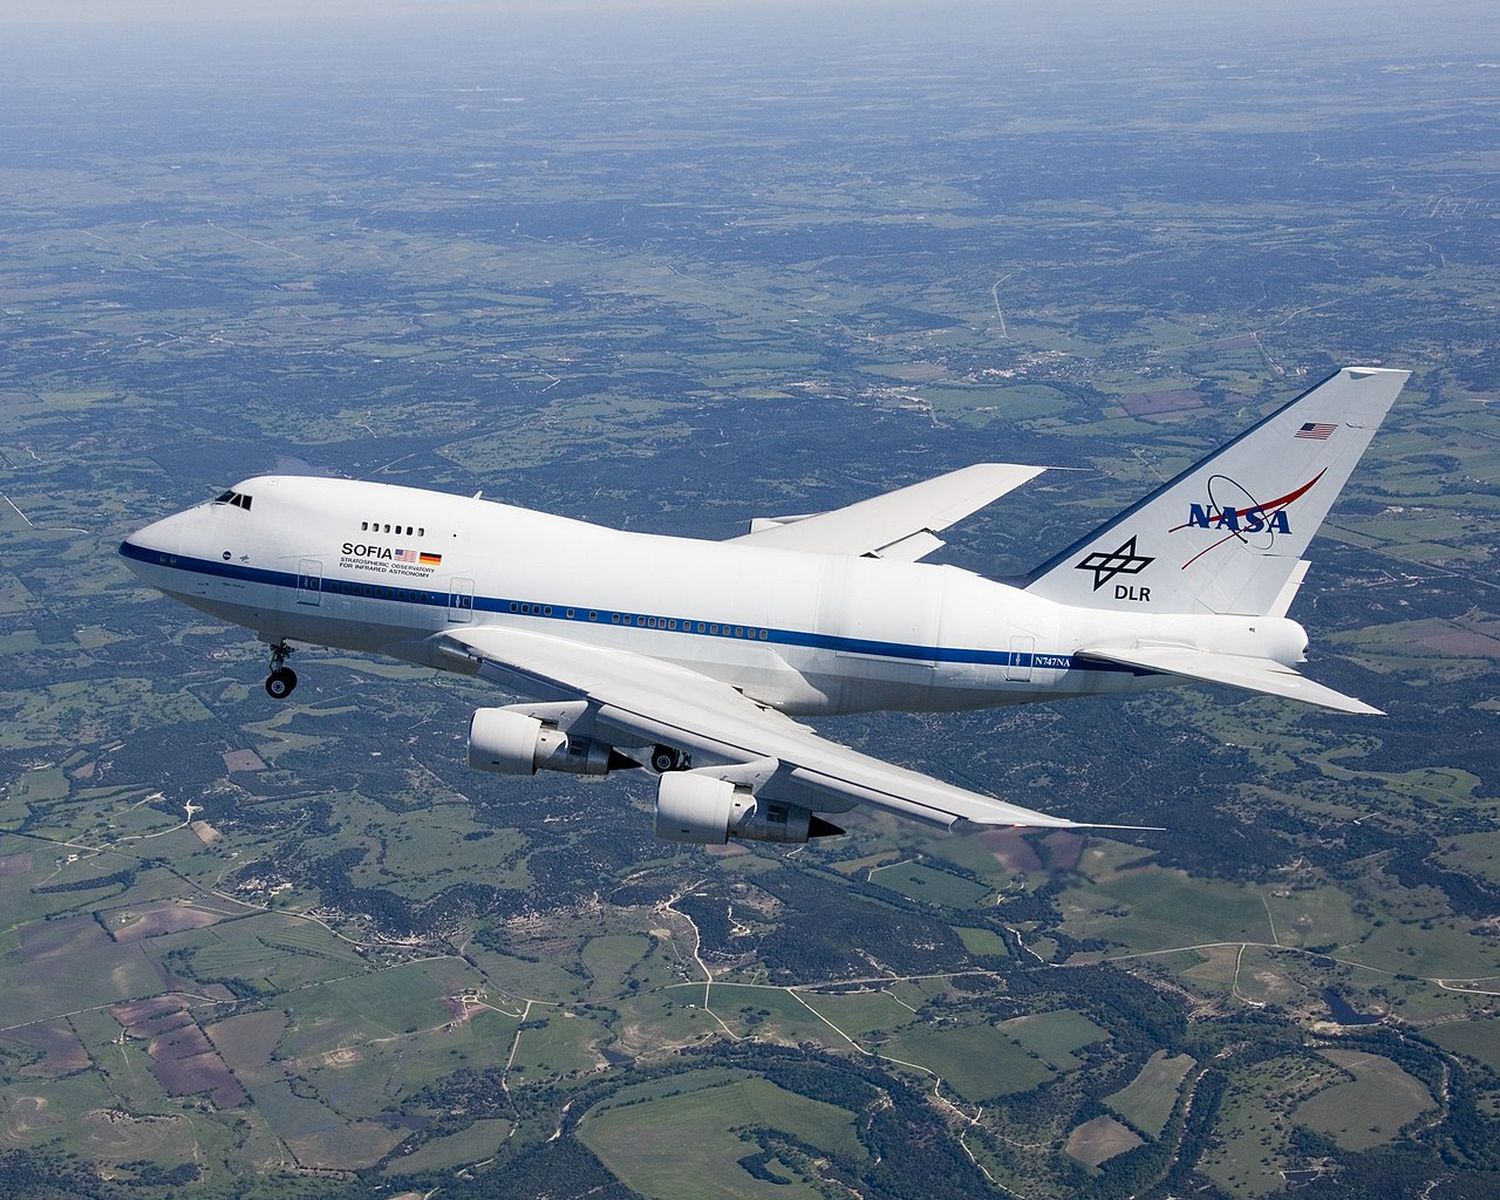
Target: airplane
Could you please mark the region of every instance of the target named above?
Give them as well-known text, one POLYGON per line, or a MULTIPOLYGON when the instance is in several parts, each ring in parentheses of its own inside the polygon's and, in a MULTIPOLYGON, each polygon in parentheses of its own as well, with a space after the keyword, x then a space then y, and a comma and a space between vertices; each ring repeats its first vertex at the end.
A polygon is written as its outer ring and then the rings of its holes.
POLYGON ((746 534, 717 542, 630 532, 485 500, 374 482, 293 476, 258 476, 128 536, 118 550, 139 578, 174 599, 255 632, 272 647, 266 693, 284 701, 297 685, 287 661, 294 641, 369 653, 485 679, 524 702, 477 709, 468 726, 468 763, 479 770, 526 777, 544 769, 594 777, 642 765, 656 776, 655 833, 670 842, 711 845, 737 839, 796 844, 845 832, 829 818, 862 804, 941 827, 1105 828, 1017 806, 854 751, 794 718, 878 710, 957 711, 1207 682, 1363 715, 1380 711, 1298 674, 1308 635, 1287 613, 1307 572, 1307 547, 1410 374, 1402 370, 1351 366, 1336 372, 1021 578, 1003 581, 922 560, 944 544, 936 534, 1041 474, 1045 467, 983 462, 829 512, 755 519, 746 534))

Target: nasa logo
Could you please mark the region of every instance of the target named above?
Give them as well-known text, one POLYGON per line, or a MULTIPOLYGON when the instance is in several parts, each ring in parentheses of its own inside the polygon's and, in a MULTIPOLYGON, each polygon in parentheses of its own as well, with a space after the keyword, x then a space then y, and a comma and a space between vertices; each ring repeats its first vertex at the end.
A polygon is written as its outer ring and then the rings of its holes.
POLYGON ((1287 534, 1291 531, 1286 511, 1282 508, 1271 511, 1259 506, 1240 509, 1231 507, 1219 508, 1192 503, 1190 509, 1188 527, 1251 533, 1266 531, 1287 534))

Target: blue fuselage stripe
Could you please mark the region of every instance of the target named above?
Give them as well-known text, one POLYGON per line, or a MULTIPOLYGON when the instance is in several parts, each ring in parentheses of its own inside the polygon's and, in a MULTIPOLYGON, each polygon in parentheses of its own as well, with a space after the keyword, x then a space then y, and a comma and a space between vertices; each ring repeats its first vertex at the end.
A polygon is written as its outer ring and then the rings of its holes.
POLYGON ((790 646, 902 660, 1039 669, 1105 671, 1138 674, 1146 673, 1127 666, 1076 658, 1071 654, 1023 653, 987 649, 916 645, 753 626, 753 637, 735 636, 733 630, 748 627, 676 617, 624 612, 580 605, 559 605, 471 595, 426 587, 374 584, 253 567, 228 561, 219 562, 146 549, 124 540, 118 550, 123 557, 155 566, 241 582, 334 595, 346 595, 388 603, 496 613, 535 619, 654 630, 667 633, 790 646))

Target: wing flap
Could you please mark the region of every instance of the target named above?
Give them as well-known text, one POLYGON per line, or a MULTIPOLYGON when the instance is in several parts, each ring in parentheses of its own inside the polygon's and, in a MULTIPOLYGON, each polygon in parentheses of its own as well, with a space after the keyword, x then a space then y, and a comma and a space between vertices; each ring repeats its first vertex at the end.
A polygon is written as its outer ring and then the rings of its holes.
POLYGON ((1205 682, 1218 683, 1250 691, 1296 700, 1345 713, 1368 715, 1384 715, 1381 711, 1363 702, 1308 679, 1288 667, 1269 659, 1224 654, 1177 646, 1138 646, 1127 648, 1095 648, 1078 651, 1074 656, 1165 673, 1205 682))
POLYGON ((835 510, 807 516, 756 519, 751 533, 732 539, 738 543, 815 553, 899 558, 913 562, 943 545, 932 535, 984 507, 1037 476, 1047 468, 1013 464, 980 463, 835 510), (913 542, 911 538, 925 534, 929 540, 913 542))
POLYGON ((779 767, 766 789, 771 796, 827 811, 841 811, 859 802, 949 828, 960 819, 986 825, 1080 828, 1079 823, 1016 806, 883 761, 824 738, 805 725, 760 706, 732 688, 689 669, 628 652, 497 627, 485 627, 438 634, 438 646, 451 657, 468 660, 474 670, 510 691, 551 700, 587 700, 597 731, 625 746, 644 746, 659 742, 689 750, 696 758, 731 764, 776 759, 779 767))

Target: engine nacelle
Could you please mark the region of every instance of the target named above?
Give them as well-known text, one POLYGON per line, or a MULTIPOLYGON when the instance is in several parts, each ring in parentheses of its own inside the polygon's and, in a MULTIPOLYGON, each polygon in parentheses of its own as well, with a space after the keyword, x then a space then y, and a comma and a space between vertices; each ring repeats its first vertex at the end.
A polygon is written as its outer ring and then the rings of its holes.
POLYGON ((666 773, 659 779, 654 831, 662 839, 675 842, 708 845, 724 845, 730 837, 778 843, 805 843, 811 838, 840 835, 844 831, 801 807, 755 797, 749 790, 737 787, 731 782, 695 771, 666 773))
POLYGON ((609 770, 638 766, 608 746, 591 739, 572 736, 524 712, 508 708, 482 708, 474 712, 468 731, 468 761, 471 768, 499 774, 531 775, 542 769, 589 776, 604 776, 609 770))

